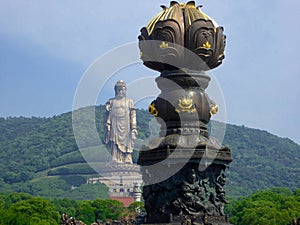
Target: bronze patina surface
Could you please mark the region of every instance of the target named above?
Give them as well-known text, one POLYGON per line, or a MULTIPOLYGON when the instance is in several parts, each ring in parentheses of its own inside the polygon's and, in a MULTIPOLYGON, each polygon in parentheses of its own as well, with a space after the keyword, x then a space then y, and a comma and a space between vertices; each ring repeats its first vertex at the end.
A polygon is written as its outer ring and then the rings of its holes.
POLYGON ((139 156, 138 163, 141 167, 144 183, 143 196, 147 213, 145 224, 228 224, 228 218, 224 212, 224 204, 228 203, 225 194, 224 188, 226 180, 225 171, 232 160, 230 148, 220 145, 218 140, 210 136, 207 127, 212 116, 218 112, 218 105, 210 99, 205 90, 208 86, 211 79, 206 71, 215 68, 221 64, 225 56, 224 51, 226 38, 221 27, 212 19, 201 10, 201 6, 196 6, 194 0, 184 4, 172 1, 169 7, 162 6, 162 11, 152 19, 146 27, 142 28, 139 38, 139 45, 144 65, 152 69, 160 72, 160 76, 156 78, 156 83, 161 92, 159 96, 149 105, 149 111, 161 125, 160 136, 142 147, 139 156), (169 171, 176 171, 165 179, 161 179, 169 171))

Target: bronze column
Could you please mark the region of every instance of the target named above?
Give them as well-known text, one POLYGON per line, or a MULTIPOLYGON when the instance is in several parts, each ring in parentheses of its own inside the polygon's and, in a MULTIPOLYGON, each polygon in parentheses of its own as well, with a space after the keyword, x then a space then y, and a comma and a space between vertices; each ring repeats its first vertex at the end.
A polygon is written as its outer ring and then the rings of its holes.
POLYGON ((163 11, 153 18, 146 27, 142 28, 139 38, 139 45, 141 52, 141 58, 146 66, 161 73, 156 79, 157 85, 161 91, 160 95, 149 106, 150 113, 154 115, 161 125, 160 136, 143 146, 140 152, 138 163, 141 167, 144 183, 143 196, 147 213, 146 224, 228 224, 228 219, 224 212, 224 204, 228 203, 225 194, 224 188, 226 177, 224 172, 232 160, 230 149, 221 145, 217 140, 209 136, 207 125, 210 121, 211 116, 217 112, 217 105, 210 99, 205 91, 209 84, 211 78, 205 72, 220 65, 224 59, 225 37, 223 33, 223 28, 218 26, 212 19, 201 11, 201 7, 196 7, 193 1, 183 4, 172 1, 169 8, 162 6, 163 11))

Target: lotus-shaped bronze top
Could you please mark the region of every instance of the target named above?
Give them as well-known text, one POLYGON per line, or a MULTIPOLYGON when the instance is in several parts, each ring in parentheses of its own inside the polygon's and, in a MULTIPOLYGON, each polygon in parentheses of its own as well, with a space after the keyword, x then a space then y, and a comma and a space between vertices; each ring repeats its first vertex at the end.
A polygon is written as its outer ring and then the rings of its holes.
POLYGON ((151 20, 147 26, 141 29, 141 34, 139 37, 139 45, 141 52, 141 58, 146 66, 150 68, 161 72, 174 70, 183 68, 195 71, 207 70, 215 68, 221 64, 224 57, 225 40, 226 38, 223 32, 223 28, 219 26, 211 18, 201 11, 201 6, 196 7, 194 1, 181 4, 172 0, 169 8, 162 6, 163 10, 151 20))

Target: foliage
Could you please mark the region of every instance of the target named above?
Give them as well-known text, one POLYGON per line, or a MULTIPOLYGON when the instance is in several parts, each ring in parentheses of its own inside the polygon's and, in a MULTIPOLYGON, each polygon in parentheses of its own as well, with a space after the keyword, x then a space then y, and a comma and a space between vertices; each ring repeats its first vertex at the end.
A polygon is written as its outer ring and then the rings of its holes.
POLYGON ((51 204, 48 200, 37 197, 33 197, 28 195, 20 194, 13 194, 5 197, 5 201, 4 206, 0 212, 0 223, 6 224, 8 225, 12 224, 25 225, 35 224, 40 225, 57 225, 60 217, 53 204, 51 204))
MULTIPOLYGON (((15 224, 26 225, 31 224, 40 225, 46 225, 58 224, 59 220, 59 215, 66 212, 70 217, 72 216, 89 224, 99 219, 105 221, 108 219, 117 220, 127 214, 133 212, 136 207, 140 207, 143 211, 143 202, 137 202, 133 203, 127 208, 119 201, 110 199, 106 200, 101 199, 89 200, 71 200, 67 198, 50 200, 37 197, 22 193, 13 193, 11 194, 0 194, 0 224, 10 225, 15 224)), ((275 188, 271 189, 265 189, 254 193, 248 196, 237 200, 233 200, 230 204, 226 206, 226 211, 230 216, 230 222, 235 225, 285 225, 290 223, 292 219, 300 217, 300 189, 295 189, 293 192, 286 188, 275 188)))
POLYGON ((286 187, 292 190, 293 189, 300 187, 300 180, 296 179, 300 173, 300 166, 299 162, 300 158, 300 146, 286 138, 280 138, 265 131, 247 128, 243 126, 227 125, 226 128, 226 132, 224 140, 224 144, 229 146, 232 152, 233 160, 227 173, 227 178, 228 176, 226 187, 228 195, 234 197, 244 196, 265 188, 282 187, 286 187))
POLYGON ((51 162, 51 167, 55 167, 62 166, 67 164, 76 163, 85 163, 85 160, 82 155, 80 151, 75 151, 77 152, 71 152, 63 155, 55 159, 51 162))
POLYGON ((61 213, 66 213, 71 217, 76 217, 76 219, 83 221, 87 224, 90 224, 94 222, 98 219, 104 221, 107 219, 117 220, 125 214, 129 210, 119 201, 110 199, 106 200, 97 199, 95 200, 71 200, 67 198, 50 200, 37 197, 22 193, 14 193, 12 194, 0 194, 0 224, 11 225, 15 224, 22 225, 27 225, 31 224, 38 225, 56 225, 59 223, 61 213))
MULTIPOLYGON (((83 179, 98 174, 85 162, 85 158, 81 154, 84 150, 79 151, 74 136, 72 126, 72 115, 70 112, 50 118, 36 118, 14 117, 0 118, 0 192, 4 193, 19 192, 26 192, 31 194, 58 198, 65 197, 72 197, 67 194, 73 185, 77 187, 83 184, 83 179), (78 176, 74 179, 70 179, 70 176, 78 176)), ((295 178, 300 172, 300 146, 286 138, 280 138, 265 131, 227 124, 224 142, 232 150, 233 160, 227 173, 227 195, 237 198, 265 188, 280 187, 286 187, 292 190, 300 186, 300 180, 295 178)), ((146 110, 137 110, 138 138, 132 160, 137 161, 138 150, 144 143, 143 139, 158 133, 158 126, 151 127, 154 119, 146 110)), ((85 122, 93 120, 96 125, 100 142, 104 139, 104 129, 103 125, 104 105, 95 107, 87 107, 77 111, 82 117, 81 125, 85 126, 85 122), (84 113, 88 111, 95 113, 95 118, 91 118, 84 113)), ((81 134, 87 151, 94 154, 90 155, 84 155, 92 159, 98 154, 106 152, 105 146, 101 149, 93 147, 98 145, 90 136, 90 127, 86 127, 81 134)), ((212 126, 225 126, 223 124, 212 121, 212 126)))
POLYGON ((77 205, 75 217, 79 220, 83 221, 88 224, 90 224, 95 221, 95 210, 97 210, 93 207, 92 206, 92 202, 90 201, 81 201, 80 203, 79 201, 77 205))
POLYGON ((27 200, 31 198, 32 196, 26 193, 14 193, 10 194, 2 194, 0 195, 0 199, 2 203, 3 208, 5 209, 9 208, 10 205, 23 200, 27 200))
POLYGON ((47 118, 23 118, 25 117, 14 118, 10 117, 0 121, 1 138, 0 139, 0 177, 2 177, 5 182, 9 184, 31 180, 34 176, 36 172, 49 168, 52 161, 61 155, 77 150, 76 144, 74 138, 71 125, 71 119, 70 114, 64 114, 59 117, 47 118))
POLYGON ((65 175, 84 174, 96 174, 95 170, 91 168, 88 164, 84 163, 82 164, 72 164, 57 168, 52 169, 48 171, 48 176, 65 175))
POLYGON ((62 179, 67 183, 71 185, 73 186, 71 187, 77 187, 81 186, 81 185, 86 183, 86 177, 78 175, 72 175, 68 176, 62 176, 61 179, 62 179))
POLYGON ((92 200, 97 198, 106 199, 108 198, 108 187, 101 183, 97 183, 92 185, 90 184, 84 184, 79 187, 72 190, 64 194, 65 197, 77 200, 83 200, 88 199, 92 200))
POLYGON ((300 217, 300 196, 295 194, 300 190, 298 189, 293 192, 288 189, 284 188, 277 188, 273 189, 268 189, 259 191, 247 197, 237 200, 232 203, 227 207, 227 211, 231 217, 230 220, 233 224, 238 225, 284 225, 289 223, 293 220, 291 219, 300 217))
POLYGON ((129 212, 133 212, 132 213, 139 211, 145 211, 144 203, 142 202, 134 202, 130 204, 128 208, 129 212))
POLYGON ((64 213, 66 213, 70 215, 76 215, 76 210, 78 206, 77 206, 78 204, 76 200, 72 200, 67 198, 62 198, 64 199, 55 199, 51 200, 51 202, 55 207, 59 214, 62 215, 64 213))
MULTIPOLYGON (((18 187, 13 188, 19 192, 25 192, 34 195, 51 198, 67 198, 80 200, 87 199, 92 199, 101 198, 106 199, 108 196, 108 188, 104 184, 100 183, 89 185, 85 183, 80 185, 76 187, 68 180, 73 177, 48 177, 44 178, 40 178, 33 181, 29 181, 23 184, 18 184, 18 187)), ((81 180, 85 178, 80 178, 81 180)))
POLYGON ((100 218, 103 222, 104 221, 108 218, 115 220, 119 219, 126 210, 126 209, 124 206, 124 204, 116 200, 112 200, 110 199, 104 200, 96 199, 96 200, 92 202, 92 206, 96 209, 95 214, 96 220, 100 218))

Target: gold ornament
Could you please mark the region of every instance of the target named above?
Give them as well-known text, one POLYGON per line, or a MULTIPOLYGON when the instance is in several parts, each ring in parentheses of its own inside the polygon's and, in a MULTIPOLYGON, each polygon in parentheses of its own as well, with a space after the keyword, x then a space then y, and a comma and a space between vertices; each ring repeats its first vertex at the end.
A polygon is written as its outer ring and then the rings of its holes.
POLYGON ((192 113, 196 112, 196 109, 192 98, 188 97, 182 97, 182 98, 178 100, 178 103, 179 109, 174 110, 179 113, 180 112, 187 112, 192 113))
POLYGON ((159 47, 162 49, 170 47, 167 45, 169 44, 163 41, 162 42, 159 47))
POLYGON ((149 113, 155 116, 156 117, 158 117, 158 111, 156 107, 155 108, 155 103, 152 103, 148 108, 149 113))
POLYGON ((218 110, 218 104, 217 106, 214 102, 213 105, 211 106, 210 113, 211 117, 212 116, 216 114, 217 114, 218 110))
POLYGON ((211 44, 207 41, 205 44, 204 43, 202 47, 207 48, 205 49, 210 49, 211 48, 211 44))

